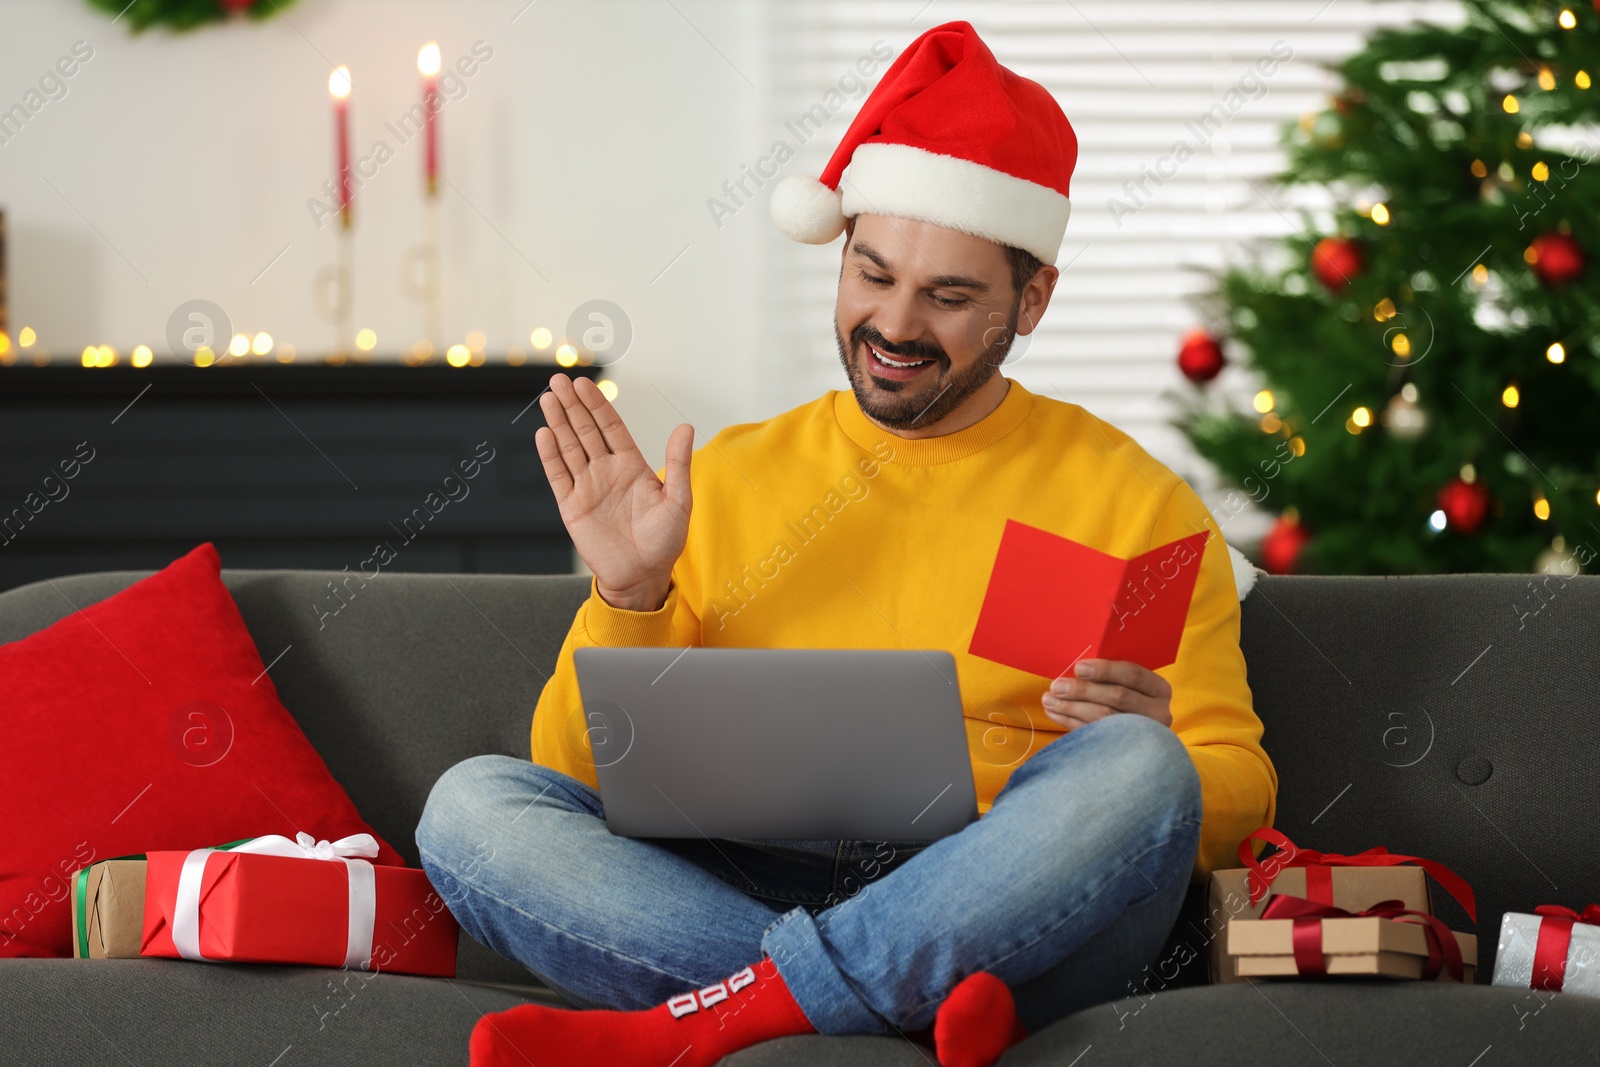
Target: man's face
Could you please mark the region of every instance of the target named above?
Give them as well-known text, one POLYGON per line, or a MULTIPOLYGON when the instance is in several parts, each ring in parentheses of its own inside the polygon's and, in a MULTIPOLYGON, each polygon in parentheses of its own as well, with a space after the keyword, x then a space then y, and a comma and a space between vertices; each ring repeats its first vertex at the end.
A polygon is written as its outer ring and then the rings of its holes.
POLYGON ((840 357, 862 411, 881 425, 898 430, 925 430, 952 413, 992 379, 1015 338, 1022 294, 1013 291, 1009 264, 1001 244, 919 220, 866 214, 858 215, 844 249, 834 324, 840 357))

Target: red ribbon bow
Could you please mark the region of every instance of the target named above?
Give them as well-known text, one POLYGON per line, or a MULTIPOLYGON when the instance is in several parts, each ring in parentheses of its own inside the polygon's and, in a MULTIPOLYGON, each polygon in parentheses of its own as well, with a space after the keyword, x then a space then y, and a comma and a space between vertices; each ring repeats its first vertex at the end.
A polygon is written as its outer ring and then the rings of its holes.
POLYGON ((1541 918, 1535 952, 1530 988, 1558 992, 1562 991, 1573 926, 1577 923, 1600 926, 1600 904, 1590 904, 1581 913, 1560 905, 1540 905, 1534 910, 1541 918))
POLYGON ((1424 912, 1405 908, 1402 900, 1385 900, 1364 911, 1354 912, 1299 897, 1274 894, 1261 914, 1261 919, 1292 919, 1293 950, 1298 974, 1326 974, 1326 967, 1322 946, 1322 922, 1323 918, 1378 917, 1405 922, 1423 927, 1428 947, 1428 958, 1423 975, 1424 980, 1434 980, 1444 967, 1455 981, 1464 983, 1464 963, 1459 945, 1450 929, 1438 918, 1424 912))
POLYGON ((1371 867, 1416 864, 1434 878, 1465 910, 1473 922, 1477 922, 1475 898, 1472 888, 1463 878, 1441 863, 1420 857, 1390 853, 1385 847, 1375 847, 1353 855, 1326 853, 1298 847, 1283 834, 1268 827, 1261 827, 1239 843, 1238 853, 1241 861, 1250 871, 1247 877, 1251 906, 1257 904, 1267 893, 1277 874, 1286 867, 1304 867, 1306 873, 1307 899, 1332 906, 1332 868, 1338 866, 1360 866, 1371 867), (1266 861, 1277 866, 1271 870, 1256 857, 1251 846, 1253 839, 1276 845, 1280 851, 1266 861))

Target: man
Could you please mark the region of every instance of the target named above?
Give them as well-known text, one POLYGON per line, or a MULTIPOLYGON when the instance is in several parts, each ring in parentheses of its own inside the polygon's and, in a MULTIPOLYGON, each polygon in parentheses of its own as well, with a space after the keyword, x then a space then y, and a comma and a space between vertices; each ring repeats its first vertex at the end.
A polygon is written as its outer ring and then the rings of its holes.
POLYGON ((695 453, 689 425, 673 430, 659 478, 592 381, 554 376, 535 443, 568 530, 594 577, 533 716, 532 762, 485 755, 451 769, 436 786, 416 835, 424 866, 466 930, 592 1012, 525 1006, 484 1018, 473 1033, 473 1063, 709 1065, 738 1048, 791 1033, 881 1033, 933 1039, 941 1064, 989 1064, 1011 1042, 1062 1014, 1130 992, 1128 980, 1159 953, 1190 880, 1230 861, 1239 839, 1272 818, 1277 784, 1246 683, 1233 569, 1219 530, 1193 491, 1124 434, 1075 405, 1034 394, 997 372, 1016 335, 1032 332, 1055 288, 1077 138, 1049 92, 1001 67, 968 23, 930 29, 899 57, 865 103, 820 180, 789 178, 774 191, 773 218, 790 237, 820 244, 846 232, 834 323, 849 386, 764 422, 728 427, 695 453), (587 645, 942 648, 957 655, 981 819, 928 845, 907 842, 643 840, 612 836, 605 825, 571 652, 587 645), (1208 529, 1176 664, 1155 672, 1132 662, 1084 659, 1071 677, 1048 679, 967 652, 1005 522, 1011 518, 1124 558, 1208 529))

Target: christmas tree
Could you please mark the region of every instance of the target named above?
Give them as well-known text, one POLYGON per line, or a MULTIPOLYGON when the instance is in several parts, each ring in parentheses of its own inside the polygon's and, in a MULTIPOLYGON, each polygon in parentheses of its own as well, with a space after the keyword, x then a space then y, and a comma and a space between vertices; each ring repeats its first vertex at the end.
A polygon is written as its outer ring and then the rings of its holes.
POLYGON ((1600 1, 1471 0, 1456 27, 1421 24, 1377 31, 1362 50, 1334 68, 1344 83, 1327 108, 1285 128, 1287 168, 1273 179, 1281 186, 1321 185, 1336 205, 1319 221, 1303 211, 1304 232, 1258 249, 1243 263, 1216 272, 1201 306, 1210 325, 1185 337, 1179 364, 1194 386, 1175 425, 1238 493, 1279 518, 1253 557, 1272 573, 1374 574, 1554 571, 1568 575, 1600 567, 1600 287, 1589 256, 1600 246, 1600 86, 1600 1), (1222 368, 1224 338, 1264 385, 1244 413, 1209 393, 1206 384, 1222 368))

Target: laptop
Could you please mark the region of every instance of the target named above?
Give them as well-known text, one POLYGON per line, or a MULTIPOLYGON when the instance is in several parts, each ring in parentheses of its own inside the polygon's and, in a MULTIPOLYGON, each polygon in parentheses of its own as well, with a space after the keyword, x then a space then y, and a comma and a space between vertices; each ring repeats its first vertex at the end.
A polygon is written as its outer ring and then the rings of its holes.
POLYGON ((617 836, 904 841, 934 841, 978 819, 974 782, 953 655, 941 651, 719 648, 584 647, 573 654, 607 827, 617 836))

